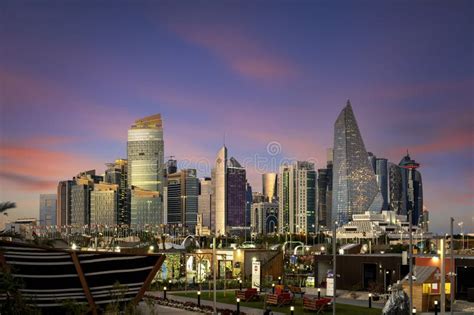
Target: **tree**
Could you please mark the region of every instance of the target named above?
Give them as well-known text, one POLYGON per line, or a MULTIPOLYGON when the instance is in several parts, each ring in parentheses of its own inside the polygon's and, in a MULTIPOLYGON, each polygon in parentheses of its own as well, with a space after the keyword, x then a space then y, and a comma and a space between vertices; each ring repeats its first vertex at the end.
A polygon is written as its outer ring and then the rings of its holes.
POLYGON ((0 205, 0 213, 2 213, 10 209, 16 208, 16 203, 8 201, 6 202, 1 202, 0 205))

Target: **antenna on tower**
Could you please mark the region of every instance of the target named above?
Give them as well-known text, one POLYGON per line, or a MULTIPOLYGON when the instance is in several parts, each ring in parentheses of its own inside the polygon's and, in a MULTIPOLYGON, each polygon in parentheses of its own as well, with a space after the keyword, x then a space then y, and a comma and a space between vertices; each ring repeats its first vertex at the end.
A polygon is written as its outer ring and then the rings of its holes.
POLYGON ((225 147, 226 137, 226 133, 224 130, 223 140, 223 144, 225 147))

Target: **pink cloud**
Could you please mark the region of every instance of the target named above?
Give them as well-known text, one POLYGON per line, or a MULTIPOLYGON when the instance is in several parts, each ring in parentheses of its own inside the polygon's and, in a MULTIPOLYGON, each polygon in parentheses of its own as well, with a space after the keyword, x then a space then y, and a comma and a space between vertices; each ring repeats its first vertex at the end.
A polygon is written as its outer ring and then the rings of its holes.
POLYGON ((211 26, 201 23, 197 24, 177 23, 168 23, 170 29, 187 41, 205 48, 212 54, 216 56, 226 64, 235 72, 244 77, 266 81, 283 80, 294 79, 299 73, 298 66, 287 58, 279 54, 274 52, 270 46, 265 46, 264 41, 253 38, 240 27, 230 27, 221 25, 220 27, 211 26))

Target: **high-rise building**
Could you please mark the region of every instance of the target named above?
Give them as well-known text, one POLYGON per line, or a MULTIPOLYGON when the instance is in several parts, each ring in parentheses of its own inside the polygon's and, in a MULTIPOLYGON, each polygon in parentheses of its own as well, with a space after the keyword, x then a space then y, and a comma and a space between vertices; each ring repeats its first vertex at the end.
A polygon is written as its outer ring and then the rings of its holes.
POLYGON ((193 231, 197 221, 198 207, 199 179, 197 178, 195 169, 184 169, 176 173, 168 174, 167 181, 167 224, 179 224, 183 227, 186 227, 193 231))
POLYGON ((326 168, 322 169, 318 169, 317 186, 317 225, 326 227, 331 226, 331 218, 332 178, 332 164, 328 164, 326 168))
POLYGON ((79 174, 74 178, 75 182, 71 189, 71 224, 76 230, 90 224, 90 196, 92 191, 95 184, 103 181, 103 177, 95 174, 95 170, 90 170, 79 174))
POLYGON ((215 219, 214 232, 218 235, 223 235, 235 228, 242 228, 245 224, 246 194, 246 171, 234 157, 227 159, 227 149, 224 145, 219 151, 216 158, 215 167, 212 172, 212 176, 213 189, 215 200, 215 219))
POLYGON ((122 225, 130 225, 130 192, 128 184, 128 161, 124 159, 118 159, 113 163, 106 163, 107 169, 105 172, 105 176, 104 181, 107 183, 119 185, 117 190, 118 198, 118 213, 117 224, 122 225))
POLYGON ((71 224, 71 204, 72 200, 71 198, 72 186, 76 183, 72 180, 67 180, 58 182, 57 193, 57 211, 56 215, 57 215, 56 219, 57 225, 62 226, 66 226, 71 224))
POLYGON ((156 191, 143 190, 137 187, 132 187, 131 192, 131 227, 136 230, 141 230, 146 229, 146 225, 154 226, 162 224, 164 220, 162 216, 163 212, 159 211, 155 211, 162 205, 161 195, 156 191))
POLYGON ((215 167, 213 171, 212 184, 213 182, 214 190, 213 188, 215 199, 215 224, 212 228, 216 235, 222 235, 226 234, 227 208, 227 149, 224 145, 219 151, 216 157, 215 163, 215 167))
POLYGON ((368 155, 357 123, 350 103, 348 100, 346 107, 342 110, 335 123, 334 132, 334 138, 333 188, 332 203, 333 219, 337 220, 341 223, 345 223, 352 219, 352 214, 361 214, 367 211, 381 211, 383 202, 372 166, 369 162, 368 155))
POLYGON ((388 182, 389 186, 389 209, 393 211, 398 215, 407 214, 404 213, 402 200, 403 198, 402 175, 401 173, 402 169, 397 165, 393 163, 388 163, 389 174, 389 178, 388 182))
POLYGON ((90 223, 92 226, 97 225, 104 225, 111 226, 119 224, 119 185, 117 184, 103 183, 93 184, 93 189, 90 193, 90 223))
POLYGON ((412 215, 412 221, 413 225, 419 225, 420 217, 423 213, 423 193, 421 173, 417 169, 420 165, 414 160, 410 156, 407 151, 407 155, 400 160, 399 167, 401 168, 402 188, 402 207, 401 214, 408 214, 408 210, 413 210, 412 215))
MULTIPOLYGON (((145 199, 152 202, 147 203, 146 210, 150 205, 150 211, 155 212, 151 217, 163 220, 164 215, 163 204, 164 171, 164 147, 162 121, 160 114, 150 116, 136 120, 128 131, 127 153, 128 165, 128 185, 133 189, 138 188, 135 193, 131 193, 131 204, 135 206, 135 211, 140 211, 142 208, 142 200, 133 201, 134 196, 141 199, 144 194, 136 192, 146 190, 151 193, 145 199)), ((150 222, 142 221, 137 216, 137 212, 135 214, 135 222, 132 218, 132 224, 139 222, 146 224, 151 224, 150 222)), ((154 220, 153 224, 160 224, 164 221, 158 221, 154 220)))
POLYGON ((281 165, 278 177, 279 201, 278 220, 279 232, 282 233, 288 232, 293 233, 305 233, 312 232, 312 225, 317 223, 315 222, 316 210, 316 184, 317 176, 313 163, 303 161, 299 161, 291 165, 281 165))
POLYGON ((247 181, 246 186, 246 194, 245 192, 246 199, 245 218, 245 226, 248 227, 251 225, 251 211, 253 200, 252 192, 252 188, 250 184, 247 181))
POLYGON ((262 175, 262 188, 264 197, 266 202, 272 202, 276 200, 277 194, 277 173, 265 173, 263 174, 262 175))
POLYGON ((383 200, 382 209, 387 211, 389 208, 389 175, 388 160, 384 158, 376 158, 375 163, 375 171, 377 183, 383 200))
POLYGON ((57 194, 40 194, 40 226, 46 226, 57 225, 57 194))
POLYGON ((170 158, 166 163, 166 173, 167 175, 176 173, 177 171, 177 160, 172 158, 170 158))
POLYGON ((226 191, 227 195, 227 205, 226 226, 231 228, 234 227, 245 227, 246 197, 246 173, 245 168, 243 168, 235 158, 231 157, 228 162, 227 171, 227 187, 226 191))
POLYGON ((198 208, 198 213, 201 217, 201 222, 202 226, 206 227, 209 229, 213 226, 212 221, 212 213, 214 213, 214 204, 213 199, 212 182, 211 178, 203 178, 199 180, 199 185, 198 208))

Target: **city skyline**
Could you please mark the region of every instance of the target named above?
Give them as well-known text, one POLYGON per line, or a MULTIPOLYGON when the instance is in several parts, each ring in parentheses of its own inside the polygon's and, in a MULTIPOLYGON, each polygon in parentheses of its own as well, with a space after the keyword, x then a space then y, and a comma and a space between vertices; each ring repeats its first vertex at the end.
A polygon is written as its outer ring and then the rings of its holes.
MULTIPOLYGON (((111 10, 104 4, 91 11, 79 4, 25 5, 7 1, 0 5, 13 14, 7 15, 0 33, 7 43, 0 53, 1 106, 0 149, 0 199, 18 202, 18 209, 10 211, 10 217, 38 216, 39 194, 55 192, 58 180, 66 180, 84 170, 97 169, 100 175, 105 169, 104 163, 126 157, 127 128, 138 118, 159 113, 163 115, 165 156, 174 155, 179 162, 188 161, 195 163, 208 160, 211 166, 225 134, 225 143, 241 163, 256 155, 276 160, 265 171, 276 172, 282 159, 316 160, 316 168, 326 167, 326 147, 332 147, 332 126, 347 98, 351 99, 367 151, 397 164, 409 149, 412 158, 421 163, 425 204, 430 212, 431 228, 436 232, 446 232, 448 222, 446 212, 464 222, 465 231, 473 231, 472 218, 474 182, 473 169, 473 62, 468 30, 474 26, 467 13, 472 10, 472 3, 458 1, 447 14, 442 2, 432 2, 431 6, 403 2, 413 14, 405 15, 403 5, 370 3, 379 10, 378 16, 371 16, 364 4, 359 7, 347 4, 337 9, 331 5, 303 4, 299 6, 281 3, 269 9, 263 3, 240 7, 213 5, 187 8, 171 3, 150 8, 128 4, 118 5, 111 10), (280 144, 277 154, 266 152, 270 143, 280 144), (171 13, 179 8, 181 17, 171 13), (409 32, 417 27, 417 37, 409 32)), ((255 166, 247 168, 247 176, 254 191, 261 191, 261 174, 255 166)))

